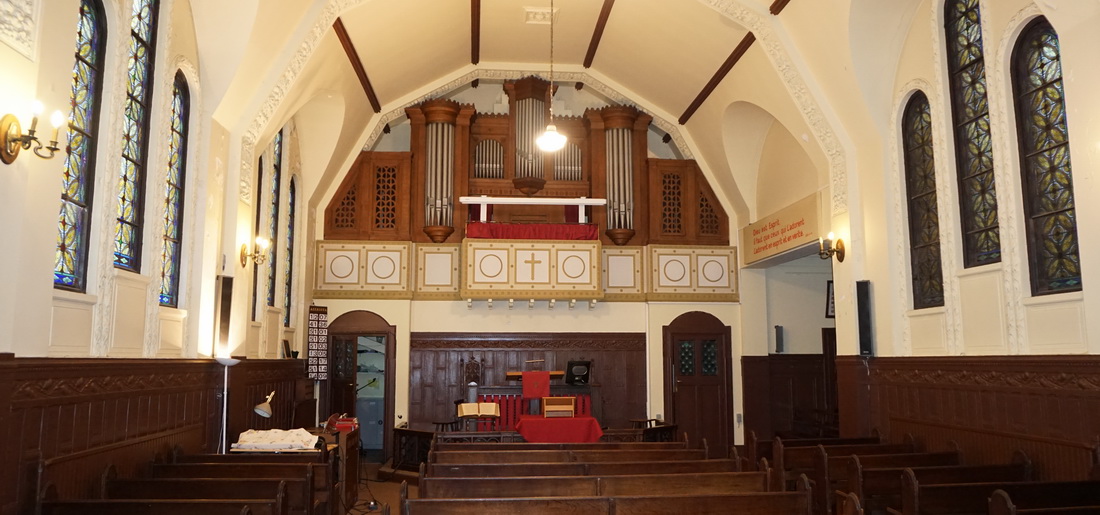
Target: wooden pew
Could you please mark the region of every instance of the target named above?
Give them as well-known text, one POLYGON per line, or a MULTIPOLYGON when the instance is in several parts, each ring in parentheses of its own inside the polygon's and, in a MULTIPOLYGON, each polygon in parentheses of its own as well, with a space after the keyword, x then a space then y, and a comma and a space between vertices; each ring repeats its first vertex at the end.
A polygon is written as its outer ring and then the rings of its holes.
POLYGON ((683 460, 640 462, 564 463, 512 463, 496 464, 484 463, 462 464, 446 464, 428 463, 422 464, 424 469, 421 477, 497 477, 542 476, 616 475, 637 474, 666 474, 686 472, 739 472, 739 464, 733 460, 715 459, 713 460, 683 460))
POLYGON ((870 456, 851 456, 848 462, 848 490, 856 496, 865 510, 882 510, 890 506, 901 506, 902 474, 905 468, 911 469, 916 479, 925 484, 936 484, 966 482, 1001 481, 1031 481, 1033 470, 1030 459, 1024 453, 1016 451, 1011 464, 962 466, 912 466, 872 468, 864 464, 886 465, 882 462, 874 462, 870 456))
POLYGON ((504 477, 486 478, 421 478, 419 486, 420 498, 481 498, 597 496, 667 495, 684 494, 705 495, 767 491, 767 472, 732 472, 728 473, 699 473, 593 476, 504 477))
MULTIPOLYGON (((208 515, 258 515, 254 508, 263 504, 263 500, 235 499, 191 500, 159 499, 123 500, 87 499, 85 500, 43 500, 39 502, 39 515, 193 515, 197 514, 208 515)), ((274 511, 274 501, 268 501, 274 511)))
POLYGON ((149 475, 153 478, 220 478, 249 479, 302 479, 301 483, 288 481, 287 499, 291 506, 310 506, 310 512, 316 511, 314 480, 314 469, 310 463, 174 463, 170 464, 154 463, 149 467, 149 475))
POLYGON ((439 451, 512 451, 535 450, 635 450, 658 449, 683 449, 687 448, 686 442, 607 442, 583 443, 533 443, 511 442, 459 443, 455 442, 447 443, 438 443, 433 438, 432 450, 439 451))
POLYGON ((988 500, 994 491, 1000 489, 1004 491, 1019 503, 1036 502, 1044 498, 1059 498, 1067 500, 1080 498, 1089 499, 1086 494, 1100 490, 1100 481, 1044 482, 992 482, 937 484, 921 484, 911 469, 904 469, 902 477, 902 490, 901 511, 890 507, 889 512, 905 515, 928 514, 985 514, 988 508, 988 500))
MULTIPOLYGON (((781 482, 777 487, 781 487, 789 480, 801 474, 811 474, 818 455, 818 446, 802 447, 786 447, 783 440, 776 438, 774 444, 774 459, 771 464, 776 469, 775 479, 781 482)), ((918 449, 911 435, 907 435, 905 441, 900 444, 843 444, 823 446, 827 455, 844 456, 855 454, 865 455, 878 454, 895 454, 916 452, 918 449)), ((777 491, 783 488, 772 488, 777 491)))
MULTIPOLYGON (((226 454, 187 454, 175 452, 169 457, 175 463, 210 464, 227 463, 231 464, 254 463, 287 464, 309 464, 313 471, 313 503, 321 507, 325 512, 329 502, 337 500, 336 486, 338 481, 336 463, 327 452, 233 452, 226 454)), ((292 490, 298 488, 296 484, 288 485, 292 490)), ((292 509, 296 509, 297 505, 292 505, 292 509)))
POLYGON ((407 499, 407 483, 402 483, 401 494, 402 513, 406 515, 438 514, 459 515, 509 515, 520 513, 527 515, 597 515, 601 514, 630 515, 652 515, 674 513, 690 513, 694 515, 713 515, 734 513, 749 514, 773 514, 777 513, 807 515, 811 513, 811 502, 809 482, 804 476, 797 481, 797 491, 707 495, 683 495, 679 494, 658 496, 560 497, 484 498, 472 499, 407 499))
POLYGON ((1069 515, 1100 514, 1100 491, 1082 492, 1082 496, 1069 499, 1061 497, 1045 497, 1041 499, 1032 499, 1018 507, 1009 494, 1003 490, 999 489, 994 491, 989 500, 988 515, 1022 515, 1026 514, 1039 515, 1069 515))
POLYGON ((838 497, 837 510, 838 515, 864 515, 864 510, 860 503, 860 499, 852 492, 835 492, 838 497))
MULTIPOLYGON (((801 447, 821 445, 868 444, 881 443, 880 438, 876 435, 868 437, 830 438, 815 438, 781 439, 784 447, 801 447)), ((766 458, 770 461, 774 461, 773 447, 775 439, 762 439, 751 429, 746 436, 745 451, 745 457, 748 463, 754 465, 758 463, 761 458, 766 458)))
MULTIPOLYGON (((275 500, 274 510, 270 515, 286 515, 292 512, 287 502, 287 480, 271 479, 243 479, 235 480, 202 478, 198 479, 113 479, 103 482, 101 494, 101 498, 114 500, 131 499, 173 499, 180 500, 203 499, 265 499, 262 505, 251 506, 253 514, 268 513, 265 508, 270 500, 275 500)), ((294 513, 308 514, 307 506, 300 506, 295 509, 294 513)))
POLYGON ((816 487, 815 496, 818 502, 817 510, 822 513, 831 513, 834 505, 834 493, 852 491, 851 463, 854 459, 857 466, 873 469, 896 468, 895 476, 900 478, 900 469, 906 467, 959 465, 960 455, 957 449, 948 451, 921 453, 875 454, 839 456, 827 455, 823 446, 818 446, 819 452, 815 455, 814 468, 809 477, 816 487))
POLYGON ((448 464, 491 463, 558 463, 581 462, 632 461, 699 460, 706 459, 706 451, 699 449, 662 449, 644 450, 543 450, 521 451, 441 451, 429 453, 429 463, 448 464))

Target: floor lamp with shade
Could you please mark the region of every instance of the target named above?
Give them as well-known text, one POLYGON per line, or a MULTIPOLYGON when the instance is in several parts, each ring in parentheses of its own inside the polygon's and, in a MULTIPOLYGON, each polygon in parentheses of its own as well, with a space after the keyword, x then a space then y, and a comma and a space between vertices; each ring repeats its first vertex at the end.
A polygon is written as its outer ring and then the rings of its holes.
POLYGON ((223 410, 221 424, 221 434, 219 442, 219 454, 226 454, 227 442, 227 416, 228 394, 228 368, 240 363, 240 359, 228 357, 218 357, 214 359, 219 363, 222 364, 224 369, 222 399, 223 410))

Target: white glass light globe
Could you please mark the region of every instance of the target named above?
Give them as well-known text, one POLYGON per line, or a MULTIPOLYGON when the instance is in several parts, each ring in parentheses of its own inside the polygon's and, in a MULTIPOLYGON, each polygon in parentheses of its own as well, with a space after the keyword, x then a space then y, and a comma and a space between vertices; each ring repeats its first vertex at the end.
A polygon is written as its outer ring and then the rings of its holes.
POLYGON ((560 150, 565 146, 567 139, 565 135, 557 132, 555 124, 549 124, 545 132, 536 139, 536 145, 544 152, 554 152, 560 150))

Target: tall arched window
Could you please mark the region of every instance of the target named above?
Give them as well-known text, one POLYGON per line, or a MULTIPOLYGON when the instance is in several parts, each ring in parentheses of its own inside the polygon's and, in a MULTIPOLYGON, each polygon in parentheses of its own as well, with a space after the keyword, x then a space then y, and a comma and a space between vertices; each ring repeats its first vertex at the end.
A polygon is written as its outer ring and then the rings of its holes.
POLYGON ((144 200, 144 181, 146 174, 150 110, 154 64, 158 4, 157 0, 134 0, 131 24, 131 38, 129 49, 128 80, 124 122, 122 162, 117 193, 119 214, 116 227, 114 264, 120 268, 140 272, 144 200))
POLYGON ((189 102, 189 89, 182 73, 177 71, 173 88, 171 123, 171 130, 169 142, 167 177, 164 204, 164 228, 160 300, 162 306, 178 307, 181 257, 182 229, 185 192, 186 160, 188 138, 189 102))
POLYGON ((1012 76, 1017 118, 1017 129, 1020 157, 1032 293, 1036 295, 1074 291, 1082 289, 1081 264, 1079 254, 1068 134, 1058 36, 1046 18, 1038 18, 1025 29, 1017 41, 1012 58, 1012 76))
POLYGON ((271 191, 271 203, 269 228, 270 232, 269 237, 271 244, 269 251, 268 261, 269 265, 267 283, 267 305, 274 307, 276 295, 278 232, 280 198, 282 151, 282 131, 280 130, 275 136, 273 145, 274 151, 271 191))
POLYGON ((909 223, 910 253, 913 286, 914 308, 918 309, 943 305, 944 301, 936 186, 931 118, 929 102, 924 93, 916 92, 905 107, 902 124, 902 136, 909 223))
POLYGON ((284 274, 284 296, 283 300, 284 314, 284 326, 289 327, 291 320, 293 273, 294 270, 293 265, 295 232, 296 216, 296 181, 293 177, 289 182, 288 191, 286 245, 285 249, 286 253, 284 274))
POLYGON ((92 199, 102 84, 102 71, 107 35, 104 11, 99 0, 81 0, 71 92, 71 103, 64 169, 55 258, 54 285, 58 288, 83 292, 86 288, 87 258, 92 205, 92 199))
POLYGON ((945 5, 945 31, 946 35, 955 149, 963 241, 964 267, 970 267, 999 262, 1001 257, 993 156, 979 6, 978 0, 948 0, 945 5))
MULTIPOLYGON (((263 182, 263 157, 261 156, 258 161, 255 192, 253 201, 255 206, 254 231, 253 240, 250 244, 254 250, 254 244, 256 237, 261 234, 262 205, 259 187, 263 182)), ((253 269, 252 307, 253 321, 259 320, 259 299, 258 295, 259 285, 258 281, 259 265, 253 258, 253 269)))

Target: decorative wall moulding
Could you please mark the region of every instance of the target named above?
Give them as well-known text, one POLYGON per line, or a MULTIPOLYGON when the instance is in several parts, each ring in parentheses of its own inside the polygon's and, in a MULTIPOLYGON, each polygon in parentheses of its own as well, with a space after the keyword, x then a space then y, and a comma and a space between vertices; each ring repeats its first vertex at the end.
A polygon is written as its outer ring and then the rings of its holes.
POLYGON ((650 281, 646 299, 653 301, 720 301, 737 302, 739 298, 736 270, 737 257, 735 247, 688 247, 661 245, 649 245, 649 255, 650 281))
POLYGON ((462 244, 463 272, 461 296, 468 299, 513 298, 558 299, 599 299, 603 297, 599 260, 602 245, 597 241, 552 241, 467 239, 462 244))
POLYGON ((314 297, 321 298, 373 298, 406 299, 413 297, 410 286, 409 259, 412 249, 412 242, 366 242, 344 241, 323 241, 318 243, 317 275, 314 297))
POLYGON ((736 247, 655 245, 644 247, 604 247, 596 241, 467 239, 460 244, 356 241, 322 241, 317 244, 315 298, 409 299, 418 300, 465 301, 472 307, 475 302, 502 309, 532 308, 535 301, 563 301, 556 304, 559 309, 595 309, 597 301, 636 302, 657 301, 704 302, 735 302, 739 300, 735 264, 737 260, 736 247))

